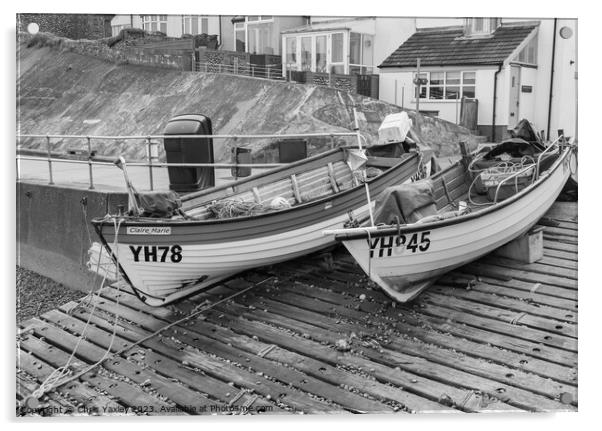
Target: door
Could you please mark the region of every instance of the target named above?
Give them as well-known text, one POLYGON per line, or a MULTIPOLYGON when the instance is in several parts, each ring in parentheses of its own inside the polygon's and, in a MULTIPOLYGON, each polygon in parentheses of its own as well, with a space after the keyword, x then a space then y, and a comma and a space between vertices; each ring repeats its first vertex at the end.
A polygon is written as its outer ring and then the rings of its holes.
POLYGON ((520 67, 512 65, 510 67, 510 84, 509 99, 510 103, 509 107, 508 128, 514 128, 520 119, 519 114, 520 82, 520 67))

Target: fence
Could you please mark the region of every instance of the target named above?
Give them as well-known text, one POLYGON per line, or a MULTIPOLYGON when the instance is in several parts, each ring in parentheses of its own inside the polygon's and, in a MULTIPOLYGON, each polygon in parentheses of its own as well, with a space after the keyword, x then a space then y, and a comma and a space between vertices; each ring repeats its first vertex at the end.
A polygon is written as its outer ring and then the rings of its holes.
POLYGON ((47 157, 16 155, 17 167, 17 180, 19 180, 19 160, 48 161, 48 184, 54 184, 53 171, 53 163, 83 164, 88 166, 88 173, 89 189, 94 190, 94 181, 93 166, 114 166, 113 162, 92 160, 97 153, 92 144, 94 140, 104 141, 108 140, 141 141, 147 146, 146 162, 127 162, 127 166, 148 167, 150 190, 154 190, 153 168, 180 167, 213 167, 217 169, 225 169, 250 167, 267 169, 285 165, 281 163, 168 163, 158 161, 157 152, 153 146, 159 145, 158 139, 170 138, 193 139, 203 138, 222 139, 281 139, 304 138, 331 138, 334 144, 334 137, 359 137, 366 139, 357 131, 351 132, 290 134, 238 135, 160 135, 138 136, 102 136, 80 135, 44 135, 26 134, 18 135, 17 138, 42 139, 46 140, 47 157), (87 156, 87 160, 79 160, 59 158, 52 151, 52 139, 64 139, 83 140, 86 144, 85 156, 87 156))
POLYGON ((253 77, 264 78, 275 80, 282 80, 286 79, 282 75, 282 69, 280 64, 259 65, 242 63, 238 64, 205 63, 197 62, 195 69, 198 72, 213 73, 219 73, 241 75, 253 77))

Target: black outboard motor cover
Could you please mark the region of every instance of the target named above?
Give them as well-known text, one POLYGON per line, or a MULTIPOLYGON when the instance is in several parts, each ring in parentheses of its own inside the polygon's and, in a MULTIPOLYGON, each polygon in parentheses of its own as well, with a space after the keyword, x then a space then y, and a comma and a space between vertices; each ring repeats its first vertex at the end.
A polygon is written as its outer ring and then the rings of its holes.
MULTIPOLYGON (((206 138, 194 137, 194 135, 212 135, 212 129, 211 120, 206 116, 199 114, 188 114, 177 116, 171 119, 164 130, 163 135, 191 135, 191 138, 164 138, 164 145, 167 163, 214 163, 213 142, 212 138, 206 138)), ((180 193, 191 192, 215 186, 214 167, 168 167, 168 172, 170 184, 170 189, 180 193)))

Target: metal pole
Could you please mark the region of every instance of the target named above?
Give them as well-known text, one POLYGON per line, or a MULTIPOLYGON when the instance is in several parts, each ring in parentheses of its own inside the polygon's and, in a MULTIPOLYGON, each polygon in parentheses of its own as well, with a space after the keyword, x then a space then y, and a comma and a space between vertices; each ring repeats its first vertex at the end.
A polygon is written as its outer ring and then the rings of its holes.
MULTIPOLYGON (((368 203, 368 209, 370 220, 371 226, 373 227, 375 226, 373 213, 371 204, 371 200, 369 187, 367 181, 366 177, 364 183, 366 195, 368 203)), ((361 141, 361 137, 358 120, 357 113, 355 105, 353 109, 354 117, 354 130, 356 133, 359 150, 363 150, 361 141)))
POLYGON ((402 89, 401 98, 401 107, 403 110, 404 106, 405 92, 405 86, 402 86, 401 91, 402 89))
POLYGON ((418 58, 417 61, 417 72, 416 93, 416 114, 418 115, 419 114, 419 110, 420 90, 420 58, 418 58))
POLYGON ((53 179, 52 163, 51 158, 51 148, 50 137, 46 135, 47 143, 48 162, 49 172, 49 183, 50 185, 54 184, 53 179))
POLYGON ((89 181, 90 185, 89 188, 90 190, 94 189, 93 178, 93 173, 92 162, 91 157, 92 159, 91 146, 91 139, 88 135, 86 138, 87 139, 88 155, 89 176, 89 181))
POLYGON ((149 178, 150 190, 153 191, 154 189, 153 175, 153 171, 152 162, 153 164, 152 145, 151 139, 149 136, 147 139, 148 149, 148 153, 149 173, 149 178))
POLYGON ((270 67, 268 64, 267 69, 267 78, 270 79, 270 67))

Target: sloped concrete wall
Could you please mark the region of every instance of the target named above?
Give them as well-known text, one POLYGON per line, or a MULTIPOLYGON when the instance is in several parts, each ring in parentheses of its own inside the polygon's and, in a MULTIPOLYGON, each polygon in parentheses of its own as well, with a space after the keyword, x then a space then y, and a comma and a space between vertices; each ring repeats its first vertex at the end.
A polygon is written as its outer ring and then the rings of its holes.
POLYGON ((102 280, 87 269, 88 251, 92 241, 98 242, 98 237, 89 221, 96 217, 101 217, 109 212, 116 213, 118 204, 127 209, 127 193, 106 192, 22 182, 17 182, 17 210, 16 214, 17 238, 17 265, 48 277, 71 288, 86 291, 99 286, 102 280))
MULTIPOLYGON (((19 131, 24 134, 142 135, 160 134, 170 118, 181 113, 201 113, 211 117, 215 134, 273 134, 329 131, 348 131, 353 129, 353 105, 357 106, 360 116, 360 129, 370 143, 376 140, 378 127, 387 114, 401 111, 399 107, 377 100, 328 88, 221 74, 185 72, 150 66, 123 64, 119 61, 107 61, 91 55, 84 55, 63 46, 28 48, 23 40, 18 46, 18 75, 17 110, 19 131)), ((421 124, 420 136, 441 155, 457 154, 457 142, 463 140, 473 142, 474 138, 467 130, 450 123, 425 117, 421 124)), ((131 160, 142 159, 146 153, 142 143, 108 142, 94 143, 100 154, 114 156, 120 154, 131 160)), ((230 158, 230 146, 249 145, 257 156, 267 142, 230 141, 215 143, 216 160, 225 161, 230 158)), ((46 149, 43 141, 25 140, 19 143, 24 147, 46 149)), ((77 146, 75 142, 57 142, 54 149, 61 150, 77 146)), ((314 146, 318 151, 321 143, 314 146)))

